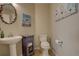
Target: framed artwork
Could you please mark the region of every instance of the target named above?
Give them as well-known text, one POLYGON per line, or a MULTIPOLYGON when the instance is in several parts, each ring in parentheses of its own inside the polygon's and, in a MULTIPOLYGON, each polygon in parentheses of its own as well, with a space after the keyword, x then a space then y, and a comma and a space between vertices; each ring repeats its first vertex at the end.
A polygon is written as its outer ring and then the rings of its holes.
POLYGON ((78 4, 76 3, 62 3, 64 4, 59 4, 61 5, 57 7, 55 11, 56 21, 58 21, 70 16, 78 12, 77 11, 78 6, 77 8, 78 4))
POLYGON ((22 25, 22 26, 26 27, 30 27, 31 25, 31 16, 23 13, 22 25))

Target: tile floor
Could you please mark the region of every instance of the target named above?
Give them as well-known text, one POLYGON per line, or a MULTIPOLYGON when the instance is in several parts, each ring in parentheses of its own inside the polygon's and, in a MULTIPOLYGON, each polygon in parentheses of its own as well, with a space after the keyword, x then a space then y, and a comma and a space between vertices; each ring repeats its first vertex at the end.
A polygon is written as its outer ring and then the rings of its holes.
MULTIPOLYGON (((35 56, 42 56, 43 49, 36 49, 34 55, 35 56)), ((55 56, 51 49, 48 50, 49 56, 55 56)))

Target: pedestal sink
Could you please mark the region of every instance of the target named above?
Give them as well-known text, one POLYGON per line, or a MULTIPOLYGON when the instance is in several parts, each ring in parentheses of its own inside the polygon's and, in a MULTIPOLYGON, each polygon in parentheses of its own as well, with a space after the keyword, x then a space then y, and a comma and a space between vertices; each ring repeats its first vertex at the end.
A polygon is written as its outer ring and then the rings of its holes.
POLYGON ((10 50, 10 55, 13 56, 17 56, 16 49, 16 43, 18 43, 22 38, 22 36, 14 36, 12 37, 0 38, 0 44, 9 44, 10 50))

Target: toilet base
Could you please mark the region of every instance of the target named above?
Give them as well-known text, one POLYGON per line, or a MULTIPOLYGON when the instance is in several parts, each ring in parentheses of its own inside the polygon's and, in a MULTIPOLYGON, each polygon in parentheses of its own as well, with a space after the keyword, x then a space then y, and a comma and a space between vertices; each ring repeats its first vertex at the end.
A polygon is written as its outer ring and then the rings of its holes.
POLYGON ((41 55, 45 56, 49 56, 48 49, 44 49, 43 52, 43 54, 41 55))

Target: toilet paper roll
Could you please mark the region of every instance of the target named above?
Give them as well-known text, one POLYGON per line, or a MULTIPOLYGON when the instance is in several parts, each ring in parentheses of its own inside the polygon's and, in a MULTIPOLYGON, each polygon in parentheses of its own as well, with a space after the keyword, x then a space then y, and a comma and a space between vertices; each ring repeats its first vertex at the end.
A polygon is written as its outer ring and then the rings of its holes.
POLYGON ((55 40, 55 43, 58 44, 59 40, 55 40))
POLYGON ((56 44, 63 43, 63 41, 61 40, 55 40, 56 44))

